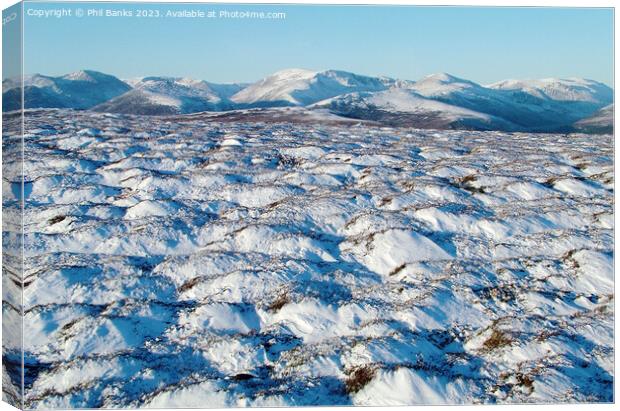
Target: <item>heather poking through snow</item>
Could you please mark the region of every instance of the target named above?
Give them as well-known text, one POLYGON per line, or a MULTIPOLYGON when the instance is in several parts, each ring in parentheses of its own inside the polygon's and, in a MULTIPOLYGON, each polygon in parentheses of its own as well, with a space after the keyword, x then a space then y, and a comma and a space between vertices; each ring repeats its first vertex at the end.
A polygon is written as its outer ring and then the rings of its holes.
MULTIPOLYGON (((145 117, 58 110, 35 110, 26 112, 25 159, 25 314, 26 406, 32 408, 191 407, 339 404, 376 405, 455 403, 609 401, 613 400, 613 138, 608 136, 417 130, 332 121, 315 117, 293 123, 281 117, 265 122, 213 119, 208 116, 145 117)), ((5 208, 15 201, 16 182, 4 177, 5 208)), ((7 133, 2 141, 8 158, 19 136, 7 133)), ((17 347, 5 346, 4 357, 9 364, 18 357, 17 347)), ((4 301, 5 312, 20 306, 18 301, 4 301)), ((5 370, 5 394, 12 389, 5 370)), ((5 257, 6 270, 13 260, 5 257)))

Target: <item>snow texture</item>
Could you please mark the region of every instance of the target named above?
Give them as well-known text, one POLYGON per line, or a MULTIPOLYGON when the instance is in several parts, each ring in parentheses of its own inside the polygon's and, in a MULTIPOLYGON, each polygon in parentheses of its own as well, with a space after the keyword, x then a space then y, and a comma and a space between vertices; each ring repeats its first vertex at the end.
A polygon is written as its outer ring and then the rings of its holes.
MULTIPOLYGON (((311 116, 303 122, 265 121, 250 110, 231 122, 204 116, 146 117, 63 110, 28 110, 25 117, 25 275, 23 279, 25 346, 25 407, 34 409, 71 408, 447 404, 573 402, 608 402, 613 400, 614 363, 613 186, 613 136, 422 130, 333 123, 311 116)), ((15 250, 5 248, 4 285, 4 318, 15 316, 20 305, 15 250)), ((19 339, 7 337, 4 347, 4 398, 15 398, 19 384, 19 339)), ((18 116, 5 113, 5 168, 18 166, 19 149, 18 116)), ((5 173, 3 196, 6 213, 16 212, 18 183, 14 173, 5 173)), ((7 221, 2 233, 6 243, 20 230, 7 221)))

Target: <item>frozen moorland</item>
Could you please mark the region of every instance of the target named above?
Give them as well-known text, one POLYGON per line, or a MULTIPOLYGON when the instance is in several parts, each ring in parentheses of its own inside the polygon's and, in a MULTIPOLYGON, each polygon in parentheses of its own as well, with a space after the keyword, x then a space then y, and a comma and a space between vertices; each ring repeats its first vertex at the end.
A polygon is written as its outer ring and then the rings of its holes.
MULTIPOLYGON (((285 405, 378 405, 522 402, 608 402, 613 400, 613 138, 608 136, 419 130, 323 120, 288 122, 225 121, 207 116, 148 117, 60 110, 26 111, 24 251, 25 406, 29 408, 200 407, 285 405)), ((4 345, 4 398, 17 393, 19 347, 4 345)), ((5 212, 9 213, 20 186, 4 177, 5 212)), ((18 309, 20 294, 5 296, 4 314, 18 309)), ((4 134, 4 153, 16 150, 17 135, 4 134)), ((5 256, 4 288, 12 286, 11 258, 5 256)))

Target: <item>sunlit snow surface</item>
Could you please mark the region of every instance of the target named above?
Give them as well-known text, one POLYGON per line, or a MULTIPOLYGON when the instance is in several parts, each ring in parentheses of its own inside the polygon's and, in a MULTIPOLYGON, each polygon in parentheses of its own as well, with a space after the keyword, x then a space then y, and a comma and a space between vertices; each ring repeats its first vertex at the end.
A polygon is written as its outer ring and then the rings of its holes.
MULTIPOLYGON (((195 117, 160 118, 119 116, 66 111, 31 111, 26 115, 25 313, 26 408, 189 407, 338 404, 379 405, 454 403, 613 401, 613 137, 377 128, 369 125, 218 123, 195 117)), ((5 179, 3 187, 5 207, 10 207, 18 188, 5 179)), ((16 347, 4 346, 5 362, 17 361, 16 347)), ((4 135, 4 150, 10 153, 17 136, 4 135)), ((4 302, 5 313, 20 305, 18 300, 4 302)), ((5 396, 15 388, 5 383, 5 396)))

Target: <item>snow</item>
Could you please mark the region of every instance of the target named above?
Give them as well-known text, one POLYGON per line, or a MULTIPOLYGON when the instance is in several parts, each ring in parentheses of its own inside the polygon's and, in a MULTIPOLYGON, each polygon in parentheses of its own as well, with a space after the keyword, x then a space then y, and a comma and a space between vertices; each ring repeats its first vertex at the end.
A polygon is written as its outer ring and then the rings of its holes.
POLYGON ((602 108, 596 112, 591 116, 584 119, 579 120, 576 124, 577 128, 581 130, 581 129, 596 128, 605 130, 606 132, 610 132, 613 130, 614 118, 614 104, 610 104, 602 108))
POLYGON ((158 77, 146 77, 133 85, 134 89, 147 91, 162 98, 177 99, 188 96, 197 97, 201 97, 213 102, 217 102, 221 101, 221 97, 211 89, 207 83, 203 81, 199 81, 183 78, 178 79, 174 78, 158 77))
POLYGON ((362 391, 354 396, 354 405, 364 405, 371 402, 379 406, 428 405, 462 404, 473 401, 468 395, 468 388, 460 378, 450 382, 446 377, 429 376, 424 373, 404 368, 399 368, 394 371, 381 371, 362 391))
POLYGON ((177 391, 166 391, 159 393, 146 403, 146 408, 223 408, 234 406, 240 404, 231 403, 226 392, 220 391, 218 385, 215 383, 207 381, 202 383, 192 385, 186 388, 183 388, 177 391))
POLYGON ((613 294, 614 288, 613 263, 613 259, 610 255, 590 250, 579 250, 572 257, 579 267, 580 274, 575 280, 574 288, 576 292, 580 292, 586 294, 613 294))
POLYGON ((586 182, 582 181, 572 178, 565 178, 553 184, 555 189, 571 195, 578 196, 589 197, 599 195, 604 195, 606 190, 597 183, 595 182, 586 182))
POLYGON ((242 146, 243 144, 242 142, 237 139, 232 138, 228 138, 223 141, 221 145, 224 147, 229 146, 242 146))
POLYGON ((79 70, 81 71, 74 72, 63 76, 63 79, 74 81, 96 82, 99 79, 106 76, 93 71, 85 70, 79 70))
POLYGON ((183 315, 179 318, 179 323, 185 331, 192 328, 197 330, 210 329, 216 332, 227 334, 244 334, 260 328, 260 323, 255 312, 249 311, 244 311, 242 307, 238 308, 228 304, 212 304, 199 307, 190 313, 183 315))
POLYGON ((129 219, 140 219, 148 217, 163 217, 168 215, 177 211, 179 207, 175 204, 170 202, 165 202, 149 200, 144 200, 128 208, 124 218, 129 219))
POLYGON ((484 119, 489 119, 489 116, 478 112, 423 98, 407 90, 395 89, 391 89, 388 91, 374 94, 368 100, 369 103, 385 109, 400 112, 413 112, 411 113, 440 111, 450 118, 456 119, 464 117, 470 117, 484 119))
POLYGON ((102 134, 102 131, 98 129, 94 128, 86 128, 77 132, 78 137, 79 136, 85 136, 94 137, 98 136, 102 134))
POLYGON ((436 73, 423 78, 408 87, 421 95, 427 97, 438 96, 451 93, 457 91, 467 90, 467 89, 478 86, 478 85, 467 80, 461 79, 446 73, 436 73))
POLYGON ((217 111, 231 108, 231 104, 228 100, 231 94, 239 90, 241 86, 233 84, 215 84, 204 81, 185 78, 159 77, 143 77, 126 81, 133 89, 92 109, 96 111, 120 113, 134 113, 156 115, 178 113, 191 113, 205 111, 217 111))
POLYGON ((448 260, 452 258, 449 254, 428 238, 415 232, 404 230, 389 230, 384 233, 376 234, 369 246, 370 250, 366 254, 365 262, 369 269, 383 275, 388 275, 398 268, 409 263, 424 261, 448 260))
MULTIPOLYGON (((120 95, 130 90, 131 86, 113 76, 90 70, 82 70, 59 77, 55 77, 38 74, 24 76, 23 85, 31 89, 25 89, 25 108, 54 107, 67 107, 81 109, 87 109, 120 95), (33 93, 34 97, 31 101, 31 93, 33 93)), ((3 80, 3 93, 7 92, 16 87, 20 87, 22 82, 18 79, 3 80)), ((14 102, 6 101, 6 103, 14 104, 14 102)), ((21 100, 21 93, 18 94, 21 100)))
MULTIPOLYGON (((613 99, 613 90, 605 84, 591 80, 575 78, 564 79, 506 80, 486 86, 445 73, 432 74, 416 81, 383 77, 371 77, 339 70, 316 71, 297 68, 281 70, 251 84, 234 83, 222 84, 184 77, 149 76, 120 80, 113 76, 89 70, 84 70, 57 77, 36 74, 24 77, 26 108, 61 108, 90 109, 98 112, 157 116, 208 112, 231 118, 252 113, 274 120, 278 108, 310 108, 304 114, 307 121, 378 122, 388 126, 409 126, 422 128, 521 131, 561 131, 572 130, 598 134, 610 133, 613 127, 611 119, 613 99), (272 109, 264 113, 259 109, 272 109)), ((15 110, 21 105, 20 79, 5 79, 3 85, 4 110, 15 110)), ((300 112, 280 111, 281 116, 300 116, 300 112)))
POLYGON ((304 90, 309 88, 309 82, 314 78, 317 73, 313 71, 301 69, 285 69, 277 72, 246 88, 233 96, 232 100, 238 103, 254 103, 258 101, 286 101, 292 103, 297 103, 297 100, 290 94, 297 90, 304 90))
POLYGON ((319 101, 349 92, 364 91, 377 91, 387 88, 380 79, 372 78, 342 71, 329 70, 322 72, 317 72, 301 69, 287 69, 275 73, 251 85, 232 96, 231 101, 242 104, 250 104, 274 102, 288 103, 290 105, 309 105, 319 101))
MULTIPOLYGON (((613 401, 614 370, 613 135, 507 133, 487 131, 445 131, 379 126, 369 123, 330 123, 322 116, 291 122, 284 109, 257 112, 249 110, 231 122, 212 115, 149 117, 66 110, 31 110, 25 116, 24 327, 30 332, 24 350, 32 380, 25 390, 25 406, 32 409, 239 406, 388 405, 613 401)), ((3 143, 6 170, 4 174, 5 240, 21 232, 17 191, 21 135, 9 116, 3 143)), ((20 268, 14 250, 8 248, 4 261, 5 317, 18 323, 21 293, 12 280, 20 268)), ((4 358, 21 359, 20 336, 8 332, 4 358)), ((6 396, 14 395, 17 385, 5 384, 6 396)), ((19 379, 6 367, 3 381, 19 379)), ((301 117, 306 108, 292 108, 301 117)))
POLYGON ((182 103, 180 99, 165 94, 150 92, 151 91, 143 93, 148 99, 151 102, 158 105, 171 106, 176 108, 180 107, 182 103))
MULTIPOLYGON (((403 87, 395 86, 383 91, 361 92, 339 95, 335 97, 320 101, 310 107, 317 109, 326 108, 337 114, 348 116, 352 115, 362 119, 367 117, 375 119, 379 113, 378 120, 407 126, 412 125, 427 128, 461 128, 465 123, 470 127, 486 129, 518 129, 518 126, 499 117, 485 113, 484 108, 474 107, 480 111, 458 105, 458 100, 452 105, 450 98, 452 94, 462 91, 462 87, 452 87, 452 82, 446 89, 442 82, 439 86, 434 81, 431 85, 420 83, 403 87), (439 100, 447 98, 445 102, 439 100)), ((466 87, 470 87, 469 82, 466 87)))
POLYGON ((521 90, 537 97, 545 98, 562 101, 578 101, 587 102, 608 103, 612 101, 612 94, 600 83, 590 80, 578 78, 570 78, 566 79, 554 78, 545 78, 543 79, 513 80, 515 79, 501 81, 487 86, 492 89, 515 90, 521 90))

